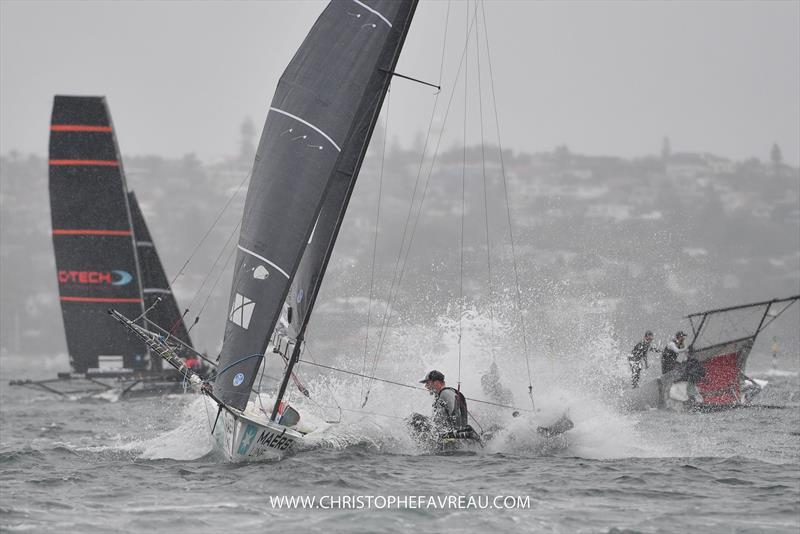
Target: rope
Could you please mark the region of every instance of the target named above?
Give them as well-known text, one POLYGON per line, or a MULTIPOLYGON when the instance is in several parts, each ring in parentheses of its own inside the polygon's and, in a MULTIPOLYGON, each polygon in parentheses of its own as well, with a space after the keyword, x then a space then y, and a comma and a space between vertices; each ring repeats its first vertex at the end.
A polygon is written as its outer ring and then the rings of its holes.
MULTIPOLYGON (((384 167, 387 142, 388 132, 390 101, 391 93, 389 89, 387 95, 386 112, 383 145, 379 177, 378 199, 375 222, 375 227, 371 265, 370 285, 369 294, 367 322, 365 337, 362 372, 366 371, 368 352, 368 342, 371 323, 371 311, 373 295, 376 258, 382 195, 384 167)), ((362 379, 361 389, 359 397, 363 396, 363 391, 364 385, 362 379)))
MULTIPOLYGON (((369 376, 356 372, 338 368, 302 359, 298 362, 306 363, 318 367, 358 377, 367 378, 371 380, 385 383, 397 386, 420 391, 428 391, 424 388, 373 376, 369 376)), ((525 412, 531 412, 534 411, 517 407, 464 396, 466 399, 472 402, 508 409, 525 412)))
MULTIPOLYGON (((312 362, 316 365, 316 362, 311 350, 310 343, 306 339, 303 348, 303 354, 308 351, 308 356, 310 357, 312 362)), ((326 382, 325 386, 329 393, 331 398, 334 402, 339 410, 342 409, 332 390, 326 382)))
MULTIPOLYGON (((203 279, 199 288, 196 292, 187 309, 191 309, 202 291, 225 251, 228 247, 233 237, 239 229, 241 224, 241 219, 234 227, 230 233, 223 246, 220 250, 211 268, 203 279)), ((229 259, 225 262, 226 267, 231 257, 236 255, 228 253, 229 259)), ((196 316, 199 320, 200 313, 196 316)), ((203 308, 205 307, 205 302, 203 308)))
MULTIPOLYGON (((388 326, 392 313, 391 303, 395 300, 404 275, 406 266, 428 188, 432 171, 435 165, 444 132, 444 125, 440 132, 422 193, 418 210, 415 217, 405 255, 402 254, 404 242, 402 240, 398 256, 398 260, 395 266, 395 273, 390 291, 390 296, 388 300, 380 337, 373 364, 372 373, 374 377, 380 354, 388 332, 388 326), (399 262, 402 255, 402 263, 399 262)), ((437 95, 428 129, 428 133, 418 173, 417 184, 418 184, 428 140, 435 115, 436 103, 439 99, 437 95)), ((443 121, 443 126, 446 122, 455 94, 455 89, 450 96, 443 121)), ((463 49, 455 79, 459 78, 467 49, 463 49)), ((408 225, 412 211, 414 196, 410 207, 403 236, 405 240, 408 225)), ((369 386, 366 393, 369 394, 369 386)), ((414 190, 416 194, 417 185, 414 190)))
POLYGON ((492 362, 495 362, 494 344, 496 340, 493 301, 494 303, 492 277, 491 250, 490 244, 489 221, 488 196, 486 173, 485 141, 482 102, 483 97, 481 77, 480 58, 480 46, 479 41, 480 33, 479 29, 476 33, 476 55, 478 87, 479 99, 478 97, 481 141, 481 154, 482 168, 484 211, 485 232, 486 238, 486 254, 487 264, 489 313, 490 315, 490 342, 489 346, 492 362))
POLYGON ((497 138, 506 206, 507 221, 509 228, 510 241, 511 245, 518 313, 522 332, 523 346, 523 350, 529 382, 528 391, 532 406, 535 408, 532 390, 533 391, 531 370, 524 315, 522 311, 521 297, 521 293, 519 281, 519 273, 512 226, 507 182, 500 134, 499 117, 497 109, 496 96, 494 85, 492 62, 489 45, 488 30, 488 26, 486 22, 485 7, 485 3, 481 2, 486 47, 490 78, 490 85, 497 132, 497 138))
MULTIPOLYGON (((461 197, 460 243, 459 286, 459 318, 457 384, 457 389, 460 390, 461 378, 462 344, 463 330, 464 298, 463 289, 464 253, 464 233, 465 211, 466 167, 467 141, 468 92, 468 53, 465 54, 464 69, 464 101, 463 134, 461 197)), ((465 4, 466 8, 465 27, 466 25, 465 51, 468 51, 469 44, 470 30, 469 20, 470 11, 469 0, 465 4)))
POLYGON ((231 363, 222 369, 218 370, 217 374, 217 378, 229 369, 234 366, 244 361, 248 360, 252 358, 262 357, 264 355, 260 353, 248 356, 244 357, 231 363))
MULTIPOLYGON (((237 256, 231 251, 228 255, 227 260, 218 274, 202 305, 200 310, 197 314, 189 330, 198 324, 200 316, 202 315, 214 293, 214 291, 218 284, 222 276, 225 272, 232 259, 233 259, 237 256)), ((227 241, 223 248, 223 252, 229 243, 227 241)), ((232 233, 231 237, 238 227, 240 223, 239 223, 232 233)))
POLYGON ((216 225, 233 200, 238 194, 252 173, 252 168, 244 177, 235 191, 231 195, 228 200, 196 246, 184 264, 175 276, 170 284, 170 287, 174 285, 177 280, 182 274, 202 245, 216 226, 216 225))

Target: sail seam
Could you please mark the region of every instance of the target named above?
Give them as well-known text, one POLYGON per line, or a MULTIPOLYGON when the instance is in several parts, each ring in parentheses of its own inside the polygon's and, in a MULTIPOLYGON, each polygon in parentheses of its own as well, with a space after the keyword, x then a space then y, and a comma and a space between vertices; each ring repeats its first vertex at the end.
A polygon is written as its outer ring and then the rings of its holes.
POLYGON ((237 245, 238 248, 244 252, 249 254, 267 263, 276 269, 288 279, 291 279, 288 273, 282 269, 277 265, 271 261, 260 255, 250 250, 245 248, 240 245, 237 245))
POLYGON ((352 0, 357 4, 376 15, 383 21, 391 28, 392 26, 391 22, 388 19, 375 9, 371 8, 358 0, 352 0))
POLYGON ((308 126, 316 131, 328 140, 333 146, 337 151, 341 152, 341 148, 336 143, 333 139, 319 128, 305 120, 297 116, 283 110, 274 107, 270 107, 270 111, 274 111, 294 119, 308 126))

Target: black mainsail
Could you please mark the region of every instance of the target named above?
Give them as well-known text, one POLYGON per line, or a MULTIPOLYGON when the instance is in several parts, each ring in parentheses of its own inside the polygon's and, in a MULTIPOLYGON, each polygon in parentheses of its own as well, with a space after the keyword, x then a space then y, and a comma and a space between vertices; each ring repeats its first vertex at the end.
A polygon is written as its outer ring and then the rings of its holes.
MULTIPOLYGON (((323 11, 280 79, 266 121, 257 152, 244 210, 231 293, 228 319, 214 388, 220 401, 242 410, 246 405, 262 359, 302 258, 304 266, 297 281, 295 294, 288 301, 308 302, 295 320, 305 324, 342 218, 416 6, 416 0, 335 0, 323 11)), ((282 395, 292 364, 284 374, 278 397, 282 395)), ((301 342, 304 325, 295 332, 301 342)))
MULTIPOLYGON (((187 345, 192 346, 189 335, 175 297, 172 292, 169 282, 134 192, 128 192, 130 206, 139 264, 142 280, 144 304, 148 320, 156 324, 187 345)), ((162 369, 162 358, 158 356, 153 356, 151 369, 162 369)))
POLYGON ((143 313, 143 298, 123 170, 111 119, 105 99, 100 97, 55 96, 52 114, 49 150, 49 188, 51 205, 52 231, 62 312, 71 364, 76 373, 99 367, 100 355, 113 366, 134 369, 146 367, 149 362, 146 347, 132 336, 121 334, 114 329, 96 327, 108 323, 107 308, 112 305, 135 317, 143 313))

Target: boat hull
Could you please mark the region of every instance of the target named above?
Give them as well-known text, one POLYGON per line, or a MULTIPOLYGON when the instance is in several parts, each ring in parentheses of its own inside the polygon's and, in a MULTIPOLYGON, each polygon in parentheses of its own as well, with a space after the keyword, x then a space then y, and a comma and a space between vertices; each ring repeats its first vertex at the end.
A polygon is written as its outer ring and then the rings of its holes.
MULTIPOLYGON (((296 448, 303 438, 302 434, 292 429, 274 422, 250 417, 235 410, 222 409, 214 430, 214 437, 217 445, 227 460, 235 462, 244 461, 274 460, 282 458, 296 448)), ((216 410, 216 405, 212 406, 216 410)))
POLYGON ((706 351, 695 354, 691 363, 687 362, 656 379, 644 384, 639 388, 632 390, 626 397, 628 408, 635 409, 662 408, 677 411, 697 411, 706 412, 726 410, 748 405, 761 390, 766 383, 760 383, 747 377, 744 372, 752 341, 746 340, 742 342, 733 342, 716 348, 712 351, 706 351), (695 369, 694 374, 689 367, 693 365, 695 369))

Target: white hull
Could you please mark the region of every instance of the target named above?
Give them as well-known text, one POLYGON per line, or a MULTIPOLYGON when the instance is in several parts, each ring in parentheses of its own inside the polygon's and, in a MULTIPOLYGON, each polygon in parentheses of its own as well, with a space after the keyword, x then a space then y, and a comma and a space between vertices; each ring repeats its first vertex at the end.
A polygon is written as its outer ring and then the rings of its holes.
MULTIPOLYGON (((303 438, 302 434, 283 425, 261 418, 255 418, 234 410, 223 410, 215 427, 214 436, 217 445, 229 461, 252 461, 276 459, 280 459, 295 447, 303 438)), ((207 400, 216 413, 216 405, 207 400)))

